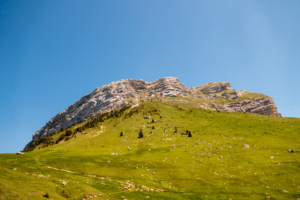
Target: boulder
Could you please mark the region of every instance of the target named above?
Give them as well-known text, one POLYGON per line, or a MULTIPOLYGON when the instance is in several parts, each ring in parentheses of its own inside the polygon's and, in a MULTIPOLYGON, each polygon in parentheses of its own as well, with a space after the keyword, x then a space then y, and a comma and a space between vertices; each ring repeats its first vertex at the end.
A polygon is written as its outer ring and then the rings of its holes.
POLYGON ((294 153, 294 150, 293 149, 289 149, 288 152, 293 153, 294 153))

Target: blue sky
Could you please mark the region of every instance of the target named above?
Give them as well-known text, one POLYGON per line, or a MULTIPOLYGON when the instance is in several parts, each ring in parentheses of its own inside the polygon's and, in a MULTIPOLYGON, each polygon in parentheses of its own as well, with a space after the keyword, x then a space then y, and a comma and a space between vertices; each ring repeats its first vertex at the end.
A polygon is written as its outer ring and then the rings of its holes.
POLYGON ((147 1, 93 0, 85 1, 74 0, 42 1, 36 0, 24 1, 20 0, 10 1, 1 0, 0 6, 0 153, 15 152, 21 150, 31 139, 32 134, 43 126, 52 117, 97 87, 126 78, 133 78, 153 81, 161 77, 176 76, 187 87, 197 86, 210 82, 229 81, 234 89, 242 89, 271 96, 284 117, 300 117, 300 92, 299 88, 300 62, 300 0, 280 1, 274 0, 254 1, 229 0, 225 1, 198 1, 157 0, 147 1))

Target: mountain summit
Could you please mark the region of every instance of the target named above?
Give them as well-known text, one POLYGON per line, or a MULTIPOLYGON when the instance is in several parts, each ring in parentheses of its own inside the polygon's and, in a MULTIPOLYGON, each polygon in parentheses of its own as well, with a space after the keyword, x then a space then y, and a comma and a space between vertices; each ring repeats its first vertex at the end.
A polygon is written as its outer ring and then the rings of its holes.
POLYGON ((107 112, 127 105, 138 106, 141 101, 156 101, 166 103, 174 103, 178 102, 182 103, 191 104, 195 107, 210 110, 234 112, 246 112, 272 116, 281 116, 272 98, 262 94, 252 93, 242 90, 233 90, 229 82, 213 82, 197 87, 187 88, 174 77, 165 77, 152 82, 147 82, 143 80, 131 79, 125 79, 111 83, 95 89, 93 92, 84 96, 66 109, 60 112, 46 123, 46 125, 33 134, 33 140, 38 139, 52 133, 68 127, 101 113, 107 112), (179 98, 169 98, 171 97, 181 97, 179 98))

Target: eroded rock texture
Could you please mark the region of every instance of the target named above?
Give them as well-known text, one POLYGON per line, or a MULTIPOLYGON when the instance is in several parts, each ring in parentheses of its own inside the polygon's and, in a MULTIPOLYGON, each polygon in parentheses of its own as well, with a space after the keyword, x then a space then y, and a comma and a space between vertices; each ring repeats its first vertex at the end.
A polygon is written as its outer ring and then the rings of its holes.
POLYGON ((245 112, 261 114, 262 115, 277 116, 281 117, 281 113, 278 113, 277 108, 272 98, 268 97, 269 98, 260 97, 262 98, 258 98, 250 100, 246 100, 239 102, 230 103, 222 105, 214 105, 212 106, 216 108, 216 110, 220 110, 232 112, 245 112))

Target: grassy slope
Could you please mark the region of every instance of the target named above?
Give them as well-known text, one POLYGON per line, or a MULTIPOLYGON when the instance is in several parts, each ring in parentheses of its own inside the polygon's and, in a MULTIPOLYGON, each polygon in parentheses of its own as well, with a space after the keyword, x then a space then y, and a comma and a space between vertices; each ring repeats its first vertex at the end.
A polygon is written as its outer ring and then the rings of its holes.
POLYGON ((188 104, 184 104, 176 106, 164 103, 148 102, 139 107, 139 113, 127 119, 119 118, 110 119, 100 124, 105 127, 105 131, 100 131, 100 127, 86 130, 86 134, 79 135, 75 138, 66 142, 22 155, 8 154, 0 154, 0 199, 45 199, 44 195, 47 191, 51 199, 64 199, 63 195, 68 194, 71 199, 81 199, 86 196, 96 194, 98 199, 119 199, 123 196, 127 199, 144 199, 148 196, 153 199, 264 199, 269 196, 273 199, 295 199, 300 198, 299 138, 300 130, 300 120, 293 118, 283 118, 264 116, 254 114, 234 113, 207 111, 195 108, 188 104), (146 125, 144 133, 155 131, 152 135, 144 134, 144 138, 137 138, 139 129, 142 125, 146 125), (139 190, 123 191, 127 181, 134 184, 139 190), (161 189, 166 192, 148 191, 137 185, 139 184, 155 189, 161 189), (49 166, 70 170, 79 173, 70 173, 44 167, 49 166), (187 129, 193 133, 193 137, 189 138, 180 134, 187 129), (148 114, 157 121, 153 124, 142 117, 148 114), (93 174, 107 178, 89 177, 84 174, 93 174), (178 126, 178 134, 173 134, 174 126, 178 126), (296 152, 291 154, 286 151, 292 147, 296 152), (243 144, 248 144, 251 148, 243 149, 243 144), (119 137, 120 131, 124 131, 124 137, 119 137), (67 185, 63 186, 61 181, 68 181, 67 185), (163 129, 167 129, 167 133, 162 133, 163 129), (150 111, 158 109, 158 113, 150 111), (154 125, 156 129, 150 129, 154 125), (42 175, 47 177, 37 177, 42 175), (130 147, 131 151, 126 150, 130 147))

